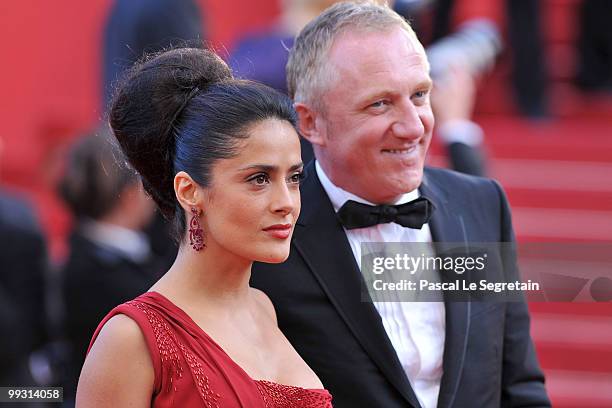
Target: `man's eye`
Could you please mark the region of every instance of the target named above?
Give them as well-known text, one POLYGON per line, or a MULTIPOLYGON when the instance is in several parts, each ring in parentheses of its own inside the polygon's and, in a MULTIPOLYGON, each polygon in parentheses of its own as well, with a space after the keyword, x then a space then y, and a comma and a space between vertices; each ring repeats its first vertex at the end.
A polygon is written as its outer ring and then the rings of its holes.
POLYGON ((420 91, 416 92, 413 96, 417 98, 424 98, 427 94, 429 92, 425 91, 420 91))
POLYGON ((384 100, 379 100, 381 101, 377 101, 371 104, 370 107, 375 108, 379 108, 383 107, 388 104, 388 101, 384 100))

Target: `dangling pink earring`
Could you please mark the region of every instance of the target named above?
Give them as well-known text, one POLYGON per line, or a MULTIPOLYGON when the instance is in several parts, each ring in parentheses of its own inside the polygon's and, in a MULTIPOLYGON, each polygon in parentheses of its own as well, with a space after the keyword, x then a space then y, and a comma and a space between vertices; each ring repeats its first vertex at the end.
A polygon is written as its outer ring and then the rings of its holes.
POLYGON ((191 208, 192 217, 190 223, 189 234, 190 240, 190 244, 195 251, 200 251, 205 247, 203 231, 200 224, 199 219, 200 211, 195 207, 191 208))

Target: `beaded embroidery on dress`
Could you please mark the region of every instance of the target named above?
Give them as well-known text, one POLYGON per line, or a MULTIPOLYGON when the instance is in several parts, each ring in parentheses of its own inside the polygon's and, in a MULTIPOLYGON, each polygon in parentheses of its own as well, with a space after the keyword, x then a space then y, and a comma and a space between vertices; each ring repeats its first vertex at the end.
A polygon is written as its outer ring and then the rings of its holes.
POLYGON ((152 402, 152 407, 195 407, 218 408, 236 407, 249 408, 331 408, 332 397, 326 389, 309 389, 250 378, 218 345, 192 321, 187 314, 159 293, 148 292, 115 308, 102 320, 92 339, 92 344, 103 326, 113 315, 124 314, 135 320, 144 335, 153 363, 155 374, 154 396, 152 402))

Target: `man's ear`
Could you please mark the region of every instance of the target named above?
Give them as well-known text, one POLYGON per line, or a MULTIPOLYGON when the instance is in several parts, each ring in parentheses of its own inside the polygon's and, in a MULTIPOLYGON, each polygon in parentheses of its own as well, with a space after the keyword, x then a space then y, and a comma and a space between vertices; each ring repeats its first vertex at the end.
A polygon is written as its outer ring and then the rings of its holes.
POLYGON ((196 207, 201 208, 202 202, 202 196, 201 187, 193 180, 189 174, 183 171, 179 171, 174 178, 174 188, 177 199, 182 208, 189 213, 192 207, 196 207))
POLYGON ((324 124, 321 115, 322 114, 305 103, 297 102, 293 104, 298 116, 298 125, 300 133, 307 140, 314 145, 325 146, 326 141, 325 138, 325 133, 324 124))

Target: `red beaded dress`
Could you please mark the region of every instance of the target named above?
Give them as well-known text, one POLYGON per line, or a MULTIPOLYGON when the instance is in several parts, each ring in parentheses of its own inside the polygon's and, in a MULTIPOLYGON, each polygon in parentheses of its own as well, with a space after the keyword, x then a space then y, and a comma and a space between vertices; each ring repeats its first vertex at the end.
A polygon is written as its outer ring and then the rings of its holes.
POLYGON ((144 335, 153 362, 155 375, 154 392, 151 406, 163 408, 171 407, 268 408, 332 408, 331 396, 326 389, 307 389, 260 380, 254 380, 239 366, 182 310, 160 294, 155 292, 148 292, 113 309, 102 321, 93 335, 92 345, 104 324, 113 316, 119 314, 127 315, 137 323, 144 335))

